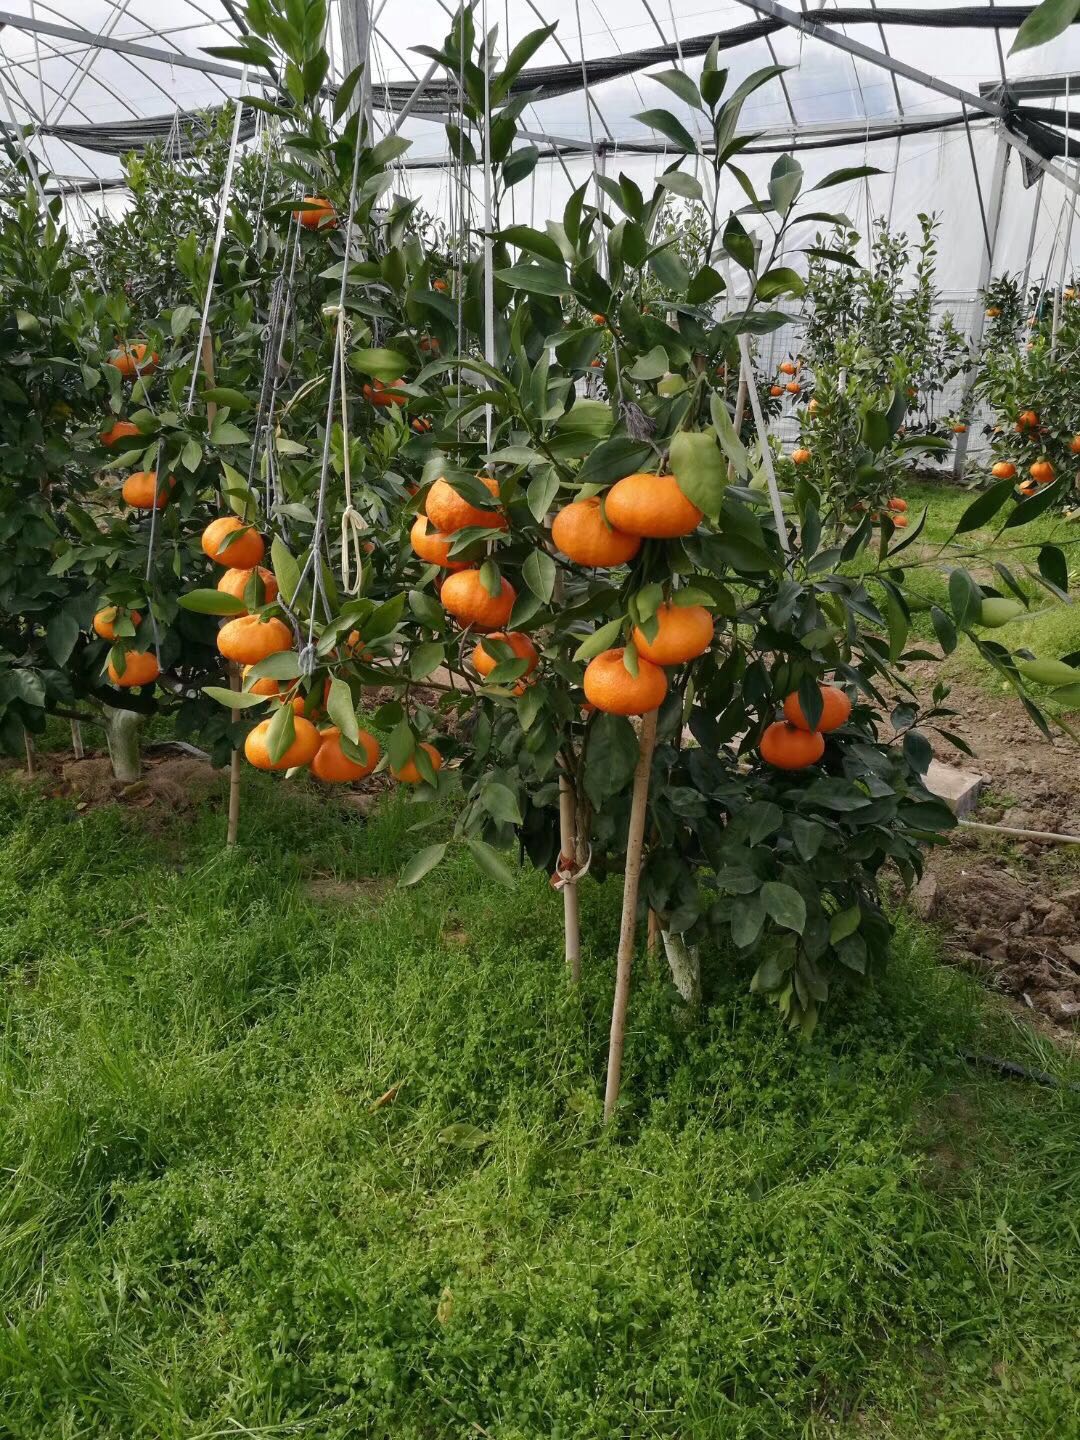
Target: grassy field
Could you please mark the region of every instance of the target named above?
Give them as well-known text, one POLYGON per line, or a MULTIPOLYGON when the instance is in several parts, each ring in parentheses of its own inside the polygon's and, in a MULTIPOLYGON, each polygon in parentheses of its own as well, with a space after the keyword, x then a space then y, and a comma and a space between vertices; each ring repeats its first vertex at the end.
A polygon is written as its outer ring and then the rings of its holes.
POLYGON ((242 848, 223 852, 221 812, 208 807, 193 824, 149 831, 139 811, 87 810, 0 784, 0 959, 4 1001, 0 1135, 6 1179, 0 1202, 0 1435, 26 1440, 208 1440, 212 1436, 394 1437, 727 1440, 1023 1440, 1080 1435, 1080 1237, 1077 1232, 1079 1094, 1006 1081, 957 1059, 959 1048, 995 1050, 1077 1078, 1065 1061, 989 1005, 966 978, 940 967, 930 933, 905 922, 884 985, 834 1002, 809 1049, 790 1041, 729 955, 708 956, 708 1014, 686 1026, 662 975, 642 961, 633 996, 624 1111, 608 1134, 598 1116, 619 902, 614 890, 585 886, 586 982, 575 995, 562 974, 558 901, 535 874, 507 893, 455 861, 412 890, 384 892, 419 812, 392 797, 370 820, 298 787, 246 777, 242 848))
MULTIPOLYGON (((917 543, 919 556, 931 559, 937 568, 912 577, 912 589, 939 604, 946 601, 949 569, 959 563, 973 571, 981 582, 993 585, 1007 596, 1010 592, 992 567, 995 561, 1006 565, 1032 600, 1030 616, 1010 624, 995 635, 1012 649, 1025 647, 1040 655, 1060 657, 1080 650, 1080 606, 1060 603, 1025 573, 1025 567, 1036 571, 1039 546, 1054 544, 1063 549, 1070 572, 1070 591, 1075 593, 1080 584, 1080 525, 1065 522, 1055 510, 1021 528, 1001 533, 1001 516, 992 526, 960 536, 954 546, 946 546, 959 520, 977 494, 944 484, 921 483, 904 486, 912 522, 926 508, 928 521, 917 543)), ((999 678, 988 670, 970 644, 964 642, 949 660, 944 673, 978 674, 988 687, 1002 688, 999 678)), ((934 638, 929 617, 924 613, 915 617, 915 630, 929 640, 934 638)))

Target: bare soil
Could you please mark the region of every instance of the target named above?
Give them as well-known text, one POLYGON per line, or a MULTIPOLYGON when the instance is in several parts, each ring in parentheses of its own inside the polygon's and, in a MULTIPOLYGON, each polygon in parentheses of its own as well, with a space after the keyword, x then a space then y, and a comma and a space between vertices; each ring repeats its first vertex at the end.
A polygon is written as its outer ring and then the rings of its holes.
MULTIPOLYGON (((1080 1020, 1080 847, 991 835, 966 829, 955 832, 949 845, 928 856, 927 875, 913 902, 922 914, 940 927, 947 954, 957 963, 975 971, 993 988, 1071 1032, 1080 1020)), ((984 823, 1080 836, 1080 749, 1067 736, 1048 741, 1033 728, 1018 699, 955 684, 947 704, 960 713, 946 725, 973 747, 975 760, 957 751, 948 742, 933 735, 935 754, 942 763, 984 775, 989 782, 986 798, 973 818, 984 823)))

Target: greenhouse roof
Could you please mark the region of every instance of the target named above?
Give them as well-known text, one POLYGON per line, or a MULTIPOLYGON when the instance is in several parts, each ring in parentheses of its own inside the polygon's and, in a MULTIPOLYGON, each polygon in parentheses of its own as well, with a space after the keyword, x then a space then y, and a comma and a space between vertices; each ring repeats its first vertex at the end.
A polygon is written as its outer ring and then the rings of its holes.
MULTIPOLYGON (((980 244, 995 186, 995 147, 1004 139, 1020 157, 1001 184, 1028 187, 1049 168, 1045 213, 1026 248, 1035 248, 1057 213, 1057 190, 1076 191, 1076 88, 1080 80, 1080 28, 1074 26, 1050 45, 1009 55, 1018 28, 1034 6, 914 0, 898 5, 762 0, 627 0, 616 8, 597 0, 476 0, 476 22, 496 29, 500 53, 543 24, 556 27, 530 61, 517 88, 531 92, 521 125, 545 160, 531 183, 530 207, 556 213, 561 197, 596 164, 646 180, 675 159, 664 137, 638 117, 647 109, 666 108, 703 144, 700 117, 650 77, 658 71, 684 67, 694 75, 717 36, 733 82, 767 65, 784 68, 744 106, 739 129, 756 135, 747 156, 804 150, 807 170, 872 163, 889 177, 850 196, 856 214, 895 213, 907 224, 919 210, 963 208, 962 244, 980 244)), ((233 0, 9 0, 0 0, 0 117, 10 145, 25 143, 52 187, 76 194, 123 185, 122 155, 158 139, 182 152, 202 111, 275 86, 270 76, 210 51, 235 44, 244 31, 244 6, 233 0)), ((452 0, 329 0, 332 84, 353 68, 368 21, 376 128, 408 106, 403 132, 413 143, 401 168, 402 179, 437 212, 450 184, 444 121, 456 89, 420 49, 441 44, 456 8, 452 0)), ((1008 260, 1011 213, 1013 250, 1024 249, 1030 207, 1006 203, 1001 258, 1008 260)), ((240 138, 252 135, 261 119, 250 110, 240 138)))

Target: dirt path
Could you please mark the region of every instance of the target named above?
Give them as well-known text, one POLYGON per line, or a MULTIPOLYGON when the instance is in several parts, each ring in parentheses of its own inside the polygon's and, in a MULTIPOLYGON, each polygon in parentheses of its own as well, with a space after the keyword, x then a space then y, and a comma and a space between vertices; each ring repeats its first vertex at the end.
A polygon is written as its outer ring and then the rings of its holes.
MULTIPOLYGON (((994 837, 967 830, 956 833, 948 847, 928 857, 928 875, 914 901, 922 914, 940 927, 950 958, 982 975, 989 985, 1072 1032, 1080 1019, 1080 848, 994 837)), ((933 736, 935 753, 940 762, 987 776, 990 786, 975 818, 988 823, 1080 835, 1080 748, 1064 736, 1048 742, 1032 725, 1018 699, 962 683, 954 685, 946 704, 960 712, 946 726, 966 740, 975 753, 975 761, 933 736)))

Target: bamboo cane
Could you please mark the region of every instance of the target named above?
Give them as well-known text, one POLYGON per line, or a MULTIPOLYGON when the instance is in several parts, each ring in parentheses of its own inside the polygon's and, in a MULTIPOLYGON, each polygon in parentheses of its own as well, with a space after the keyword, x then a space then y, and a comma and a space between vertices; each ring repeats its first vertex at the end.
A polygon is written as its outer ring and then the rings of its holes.
MULTIPOLYGON (((565 958, 573 983, 577 984, 581 978, 579 897, 576 879, 570 879, 563 887, 565 947, 565 958)), ((572 862, 575 867, 579 864, 575 789, 565 768, 560 772, 559 783, 560 813, 560 846, 561 856, 572 862)))
POLYGON ((34 748, 33 741, 29 732, 24 729, 24 738, 26 762, 26 771, 28 779, 33 779, 36 774, 34 748))
POLYGON ((644 716, 641 727, 638 760, 634 777, 628 836, 615 990, 612 1015, 604 1106, 605 1122, 610 1121, 618 1102, 633 958, 637 931, 637 909, 652 757, 656 739, 657 711, 651 711, 644 716))
MULTIPOLYGON (((241 752, 238 747, 234 747, 231 753, 227 837, 227 846, 232 847, 237 843, 240 806, 241 776, 241 752)), ((229 666, 230 689, 239 693, 241 687, 240 667, 233 661, 229 666)), ((231 720, 234 725, 240 721, 240 711, 234 708, 231 712, 231 720)))

